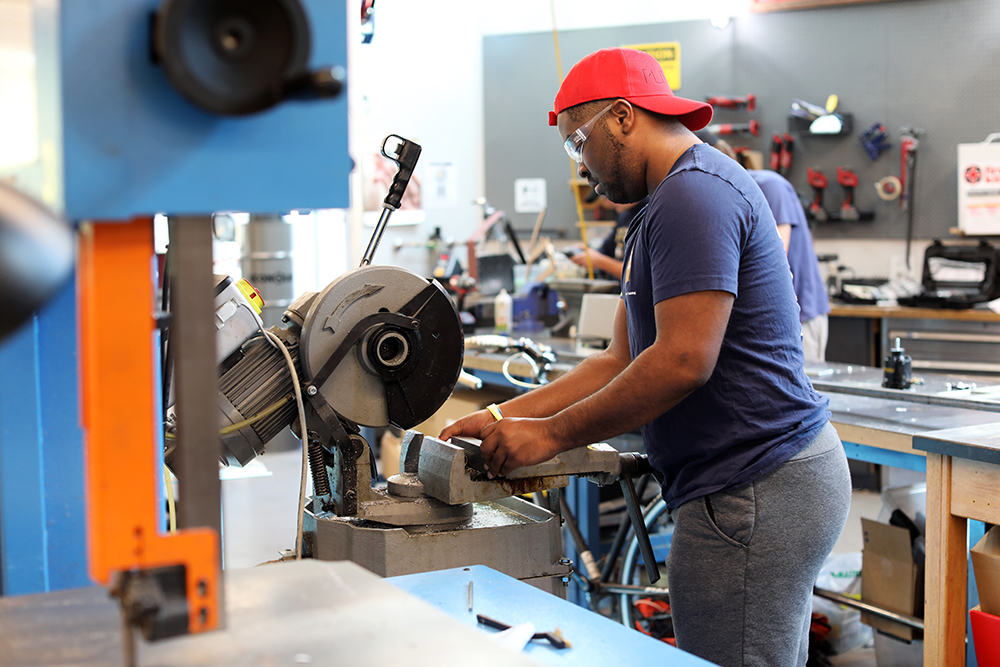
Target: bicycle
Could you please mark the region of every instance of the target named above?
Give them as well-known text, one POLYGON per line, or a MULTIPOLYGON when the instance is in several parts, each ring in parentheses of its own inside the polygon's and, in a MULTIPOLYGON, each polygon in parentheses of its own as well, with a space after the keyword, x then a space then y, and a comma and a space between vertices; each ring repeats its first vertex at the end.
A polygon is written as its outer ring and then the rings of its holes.
MULTIPOLYGON (((657 493, 641 511, 642 523, 645 527, 646 539, 634 530, 633 521, 628 515, 622 517, 608 553, 601 560, 601 568, 584 540, 575 517, 560 494, 560 509, 582 565, 573 569, 574 578, 586 596, 591 610, 616 619, 624 625, 659 639, 672 639, 672 624, 669 606, 669 589, 661 581, 659 571, 663 568, 673 532, 673 524, 663 498, 657 493), (600 607, 607 597, 611 602, 611 610, 604 610, 600 607)), ((653 476, 643 475, 636 486, 634 498, 640 498, 653 476)), ((630 491, 623 489, 627 505, 630 491)))

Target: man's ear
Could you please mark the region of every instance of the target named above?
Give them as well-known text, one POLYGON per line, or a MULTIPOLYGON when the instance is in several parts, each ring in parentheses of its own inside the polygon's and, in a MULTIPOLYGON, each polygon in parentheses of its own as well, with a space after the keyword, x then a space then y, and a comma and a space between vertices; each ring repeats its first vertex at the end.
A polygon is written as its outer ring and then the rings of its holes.
POLYGON ((614 102, 610 113, 613 115, 620 129, 623 134, 628 134, 635 128, 636 116, 636 109, 626 100, 619 98, 614 102))

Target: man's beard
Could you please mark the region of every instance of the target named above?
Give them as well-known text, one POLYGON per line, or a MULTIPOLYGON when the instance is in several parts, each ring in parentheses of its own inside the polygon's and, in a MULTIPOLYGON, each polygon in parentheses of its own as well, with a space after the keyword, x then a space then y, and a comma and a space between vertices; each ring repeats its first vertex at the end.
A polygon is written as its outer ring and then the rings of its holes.
POLYGON ((611 144, 611 165, 608 170, 613 176, 614 180, 604 181, 599 181, 603 196, 613 203, 620 204, 630 204, 643 198, 645 194, 639 195, 627 186, 633 179, 632 171, 636 170, 636 165, 632 162, 624 144, 618 141, 615 137, 608 133, 611 144))

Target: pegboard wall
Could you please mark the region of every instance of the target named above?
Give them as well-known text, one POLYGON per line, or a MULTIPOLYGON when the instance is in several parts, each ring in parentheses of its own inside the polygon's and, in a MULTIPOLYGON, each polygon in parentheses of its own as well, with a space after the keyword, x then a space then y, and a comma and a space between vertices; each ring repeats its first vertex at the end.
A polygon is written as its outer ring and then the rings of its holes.
MULTIPOLYGON (((1000 3, 995 0, 899 0, 753 15, 737 19, 726 29, 714 29, 707 20, 561 32, 559 40, 564 70, 591 51, 610 46, 676 41, 681 44, 681 85, 676 94, 701 100, 713 95, 757 97, 755 111, 717 109, 713 123, 743 123, 755 118, 761 125, 760 137, 744 134, 726 137, 731 143, 762 152, 767 161, 772 134, 789 131, 788 110, 795 97, 823 107, 830 93, 840 97, 837 112, 854 116, 850 135, 816 136, 796 131, 794 160, 788 178, 806 202, 813 193, 806 179, 806 167, 819 168, 829 179, 823 205, 832 211, 841 207, 844 191, 836 182, 837 166, 852 168, 859 177, 854 204, 875 213, 874 221, 812 223, 815 238, 905 238, 908 220, 898 201, 884 202, 877 195, 874 183, 885 176, 900 176, 900 129, 909 126, 920 128, 913 205, 915 238, 947 237, 957 224, 957 144, 981 142, 991 132, 1000 132, 1000 3), (875 122, 886 126, 892 146, 873 162, 858 139, 875 122)), ((548 207, 545 228, 551 232, 563 227, 568 238, 577 238, 575 205, 568 181, 576 175, 555 130, 546 121, 559 81, 551 32, 484 37, 484 77, 486 196, 494 207, 507 211, 517 229, 530 231, 538 215, 514 211, 514 179, 543 177, 547 182, 548 207)))

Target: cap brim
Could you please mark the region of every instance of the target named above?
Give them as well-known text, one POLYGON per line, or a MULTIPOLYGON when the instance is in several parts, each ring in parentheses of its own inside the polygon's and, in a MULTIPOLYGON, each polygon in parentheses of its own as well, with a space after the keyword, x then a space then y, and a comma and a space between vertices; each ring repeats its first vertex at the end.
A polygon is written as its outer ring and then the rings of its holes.
MULTIPOLYGON (((673 96, 658 95, 645 97, 623 96, 618 97, 649 111, 674 117, 689 129, 695 131, 702 129, 711 122, 714 110, 710 104, 673 96)), ((549 126, 556 126, 558 114, 556 111, 549 111, 549 126)))
POLYGON ((713 116, 713 107, 709 104, 675 96, 647 96, 649 97, 625 98, 634 104, 649 111, 674 117, 692 132, 705 128, 711 121, 713 116))

